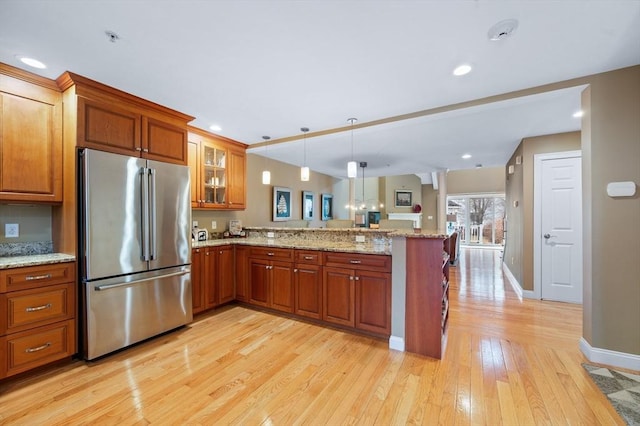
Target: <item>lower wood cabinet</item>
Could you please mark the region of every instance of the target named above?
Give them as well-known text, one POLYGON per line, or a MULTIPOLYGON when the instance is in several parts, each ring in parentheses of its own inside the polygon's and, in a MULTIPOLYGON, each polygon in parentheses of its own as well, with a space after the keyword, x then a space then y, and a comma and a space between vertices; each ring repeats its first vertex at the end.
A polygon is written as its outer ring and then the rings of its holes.
POLYGON ((0 270, 0 379, 74 355, 76 351, 76 284, 75 262, 0 270))
POLYGON ((323 279, 322 266, 314 264, 297 263, 294 270, 294 296, 295 294, 294 314, 316 319, 322 319, 322 285, 323 279))
POLYGON ((249 257, 249 302, 256 305, 267 307, 285 312, 294 312, 293 262, 291 262, 263 259, 258 257, 249 257))
POLYGON ((235 293, 234 276, 235 272, 234 257, 234 251, 232 246, 229 245, 225 246, 217 246, 197 248, 192 249, 192 270, 191 274, 192 284, 192 301, 193 313, 195 314, 231 301, 235 299, 235 293))
POLYGON ((358 329, 368 331, 379 334, 391 335, 391 275, 387 273, 363 271, 356 271, 355 278, 355 327, 358 329))
POLYGON ((248 247, 244 246, 236 245, 234 249, 235 251, 235 285, 236 299, 243 302, 249 302, 248 278, 249 276, 248 267, 248 247))

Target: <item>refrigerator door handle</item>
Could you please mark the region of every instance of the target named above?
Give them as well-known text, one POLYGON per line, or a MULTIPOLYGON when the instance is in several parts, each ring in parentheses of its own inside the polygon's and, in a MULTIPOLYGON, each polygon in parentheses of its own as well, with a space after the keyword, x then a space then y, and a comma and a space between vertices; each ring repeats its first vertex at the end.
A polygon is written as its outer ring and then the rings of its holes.
POLYGON ((142 260, 147 261, 151 260, 150 259, 149 228, 150 228, 149 213, 149 178, 148 180, 149 169, 145 167, 140 170, 141 178, 141 184, 142 224, 142 260))
POLYGON ((191 272, 188 269, 180 271, 159 276, 155 276, 132 281, 114 284, 97 285, 93 288, 97 291, 103 291, 116 288, 131 286, 137 284, 155 280, 159 278, 164 278, 183 275, 191 272))
POLYGON ((150 179, 149 194, 150 228, 149 236, 150 256, 150 260, 155 260, 158 258, 157 251, 157 220, 156 199, 157 201, 156 192, 156 177, 157 171, 150 167, 149 172, 150 179))

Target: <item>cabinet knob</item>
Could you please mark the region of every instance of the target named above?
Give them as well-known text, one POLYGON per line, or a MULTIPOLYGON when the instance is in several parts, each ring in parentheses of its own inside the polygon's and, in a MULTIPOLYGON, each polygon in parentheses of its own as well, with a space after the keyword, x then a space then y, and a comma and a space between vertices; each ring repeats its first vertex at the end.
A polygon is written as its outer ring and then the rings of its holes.
POLYGON ((144 151, 142 152, 148 153, 149 151, 150 150, 146 148, 142 150, 144 151))
POLYGON ((140 147, 136 147, 136 151, 141 151, 142 149, 140 147))
POLYGON ((292 271, 295 273, 299 272, 298 271, 298 269, 296 268, 292 271))
POLYGON ((355 280, 358 281, 359 279, 358 275, 357 277, 356 275, 355 280))
POLYGON ((349 280, 353 281, 354 279, 354 277, 353 276, 349 276, 349 280))

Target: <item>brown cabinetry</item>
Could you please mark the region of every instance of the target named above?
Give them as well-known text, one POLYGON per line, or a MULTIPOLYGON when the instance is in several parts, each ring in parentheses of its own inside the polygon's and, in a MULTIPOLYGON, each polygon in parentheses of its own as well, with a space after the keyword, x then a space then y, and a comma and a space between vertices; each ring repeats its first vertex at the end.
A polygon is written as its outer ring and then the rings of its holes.
POLYGON ((439 359, 442 357, 442 342, 448 319, 449 267, 449 258, 447 254, 443 254, 443 239, 435 238, 407 238, 406 245, 406 268, 405 347, 407 351, 424 355, 439 359))
POLYGON ((0 378, 10 376, 73 355, 76 351, 75 325, 76 301, 75 262, 10 269, 0 271, 0 367, 0 378))
POLYGON ((192 186, 191 199, 193 208, 210 209, 219 209, 236 210, 245 208, 246 190, 245 186, 246 176, 246 145, 193 128, 191 128, 188 137, 188 163, 191 169, 192 186))
POLYGON ((385 336, 389 336, 391 331, 391 262, 390 256, 341 253, 325 253, 323 289, 323 319, 328 322, 334 323, 385 336))
POLYGON ((300 250, 295 250, 295 257, 294 280, 294 292, 295 296, 294 313, 298 315, 316 319, 322 319, 322 284, 323 280, 322 267, 322 257, 320 252, 316 251, 300 250))
POLYGON ((62 95, 53 82, 0 63, 0 201, 58 203, 62 202, 62 95))
POLYGON ((195 314, 231 301, 235 299, 234 283, 233 246, 229 246, 205 247, 192 249, 192 266, 191 270, 192 282, 193 313, 195 314))
POLYGON ((249 252, 249 303, 286 312, 294 312, 294 305, 293 250, 262 247, 250 247, 249 252))
POLYGON ((235 248, 235 285, 236 299, 243 302, 249 302, 248 278, 249 276, 248 267, 248 254, 249 250, 248 247, 236 245, 235 248))

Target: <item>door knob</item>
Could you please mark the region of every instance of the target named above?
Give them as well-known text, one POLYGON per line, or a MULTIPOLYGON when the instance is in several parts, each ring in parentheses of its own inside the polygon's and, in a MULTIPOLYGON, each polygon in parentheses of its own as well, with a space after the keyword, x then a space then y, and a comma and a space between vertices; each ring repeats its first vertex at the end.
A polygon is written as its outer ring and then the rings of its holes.
POLYGON ((551 237, 551 235, 547 233, 542 236, 546 239, 552 238, 551 237))

